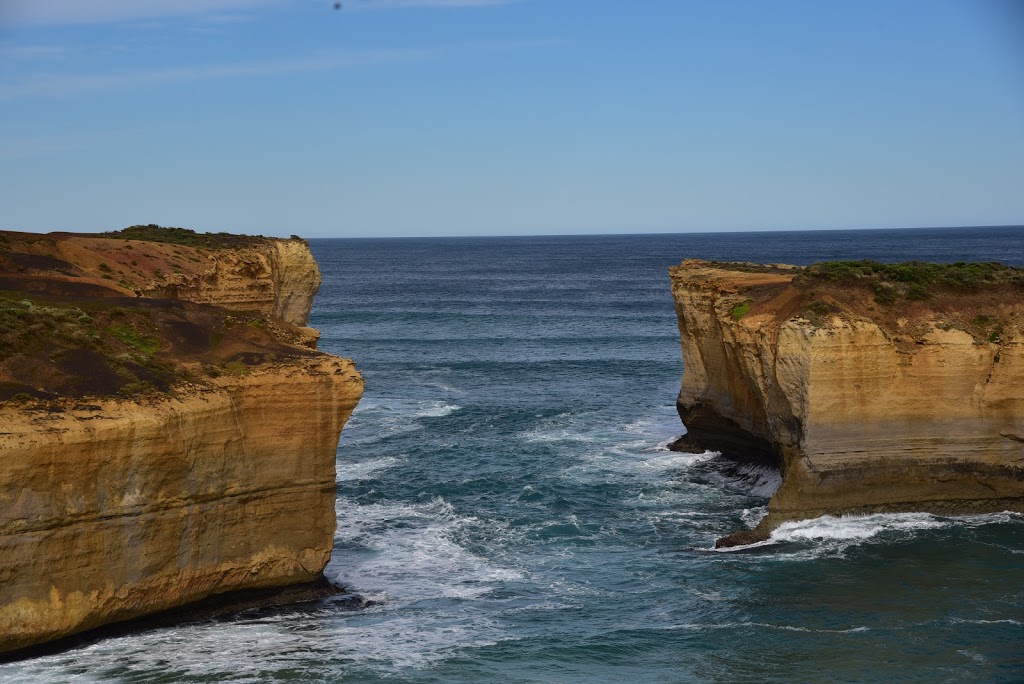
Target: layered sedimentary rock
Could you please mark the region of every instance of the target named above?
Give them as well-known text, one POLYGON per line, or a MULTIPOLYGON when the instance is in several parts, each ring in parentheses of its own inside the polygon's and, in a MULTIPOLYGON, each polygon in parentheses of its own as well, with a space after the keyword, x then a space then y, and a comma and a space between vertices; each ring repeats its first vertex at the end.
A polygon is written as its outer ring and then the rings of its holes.
POLYGON ((244 247, 203 254, 197 268, 166 274, 139 287, 143 296, 177 298, 216 305, 234 310, 255 310, 297 325, 305 325, 316 293, 321 283, 319 270, 306 242, 296 239, 284 240, 269 240, 244 247))
POLYGON ((330 557, 335 526, 335 453, 341 429, 361 396, 362 382, 349 361, 324 355, 276 365, 262 365, 241 378, 222 377, 172 395, 125 400, 66 401, 35 408, 9 405, 0 408, 0 473, 0 653, 106 624, 186 604, 223 592, 296 584, 317 579, 330 557))
POLYGON ((769 513, 756 530, 738 533, 719 541, 725 545, 763 540, 779 522, 828 514, 911 511, 953 514, 1024 509, 1024 322, 1020 293, 995 286, 967 292, 944 292, 893 303, 862 286, 801 278, 799 269, 750 265, 723 265, 690 260, 670 270, 684 358, 683 384, 677 404, 688 433, 679 448, 720 450, 729 457, 776 461, 783 474, 782 485, 769 502, 769 513))
POLYGON ((335 525, 335 458, 340 431, 362 395, 363 381, 351 361, 310 350, 305 322, 320 276, 304 242, 253 239, 196 253, 215 274, 186 292, 133 291, 117 281, 124 267, 155 275, 155 258, 188 257, 191 247, 135 240, 0 234, 0 418, 0 654, 94 628, 242 590, 290 586, 318 579, 331 555, 335 525), (168 294, 202 303, 138 295, 168 294), (233 310, 215 306, 221 293, 233 310))
POLYGON ((202 241, 185 231, 184 240, 195 244, 135 238, 160 237, 162 229, 154 226, 138 232, 130 230, 98 235, 82 235, 65 233, 35 234, 0 232, 0 266, 7 278, 41 278, 55 282, 76 281, 110 289, 120 295, 178 299, 211 304, 238 311, 254 311, 300 326, 306 325, 312 304, 321 282, 319 270, 306 242, 300 238, 281 239, 240 236, 214 236, 202 241))

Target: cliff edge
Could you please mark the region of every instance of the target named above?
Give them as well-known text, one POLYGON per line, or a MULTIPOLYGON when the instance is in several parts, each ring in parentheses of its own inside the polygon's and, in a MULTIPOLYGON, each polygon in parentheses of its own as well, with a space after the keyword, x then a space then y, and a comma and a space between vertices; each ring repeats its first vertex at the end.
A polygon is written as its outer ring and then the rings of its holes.
POLYGON ((688 260, 670 270, 684 360, 683 382, 677 405, 688 432, 674 447, 681 450, 716 450, 733 459, 775 463, 782 472, 782 484, 769 503, 767 516, 755 529, 738 532, 717 541, 720 547, 763 541, 783 521, 832 514, 914 511, 955 514, 1024 509, 1024 271, 994 264, 880 264, 876 262, 834 262, 802 268, 688 260))
POLYGON ((0 233, 0 558, 0 654, 235 591, 304 584, 318 579, 331 555, 335 525, 335 460, 339 434, 361 396, 364 382, 351 361, 314 351, 304 326, 320 276, 304 241, 222 237, 214 247, 120 238, 0 233), (200 263, 194 287, 172 291, 141 287, 172 271, 178 262, 200 263))
POLYGON ((91 284, 123 295, 185 300, 211 304, 237 311, 254 311, 300 326, 305 326, 322 277, 305 241, 300 238, 280 239, 228 234, 202 234, 183 228, 165 228, 151 224, 98 234, 51 233, 47 234, 0 232, 0 285, 12 285, 14 289, 31 289, 33 279, 39 289, 70 281, 91 284))

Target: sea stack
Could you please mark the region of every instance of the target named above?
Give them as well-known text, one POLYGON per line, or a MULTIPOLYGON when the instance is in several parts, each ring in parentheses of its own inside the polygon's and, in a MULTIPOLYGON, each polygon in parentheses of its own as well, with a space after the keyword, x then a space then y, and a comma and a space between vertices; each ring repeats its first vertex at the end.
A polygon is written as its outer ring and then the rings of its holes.
POLYGON ((304 327, 321 277, 305 242, 138 226, 122 232, 100 235, 0 233, 0 558, 0 654, 103 626, 239 591, 299 585, 317 581, 330 557, 335 526, 335 455, 340 432, 363 393, 363 380, 351 361, 316 351, 316 332, 304 327))
POLYGON ((768 515, 754 530, 743 530, 718 540, 719 547, 764 541, 781 522, 827 515, 917 511, 948 515, 1024 509, 1024 270, 993 264, 882 264, 875 262, 832 262, 806 267, 687 260, 670 270, 684 360, 683 384, 676 404, 689 433, 674 446, 681 450, 717 450, 730 459, 769 461, 780 467, 783 482, 768 504, 768 515))

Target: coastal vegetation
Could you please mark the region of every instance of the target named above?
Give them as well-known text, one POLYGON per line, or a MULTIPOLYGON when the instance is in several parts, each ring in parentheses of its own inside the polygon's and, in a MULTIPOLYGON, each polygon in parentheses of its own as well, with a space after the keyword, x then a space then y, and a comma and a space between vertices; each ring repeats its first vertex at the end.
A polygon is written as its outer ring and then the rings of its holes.
POLYGON ((795 283, 803 287, 812 287, 817 284, 828 283, 865 286, 871 288, 878 304, 893 304, 904 298, 913 301, 924 301, 943 291, 967 293, 996 288, 1008 288, 1024 292, 1024 269, 993 262, 958 262, 947 264, 912 261, 888 264, 872 260, 854 261, 833 261, 816 263, 800 270, 795 283))
POLYGON ((745 301, 735 305, 730 312, 731 316, 734 320, 740 320, 750 312, 751 307, 750 302, 745 301))
POLYGON ((886 263, 875 260, 846 260, 819 262, 805 267, 741 262, 694 261, 691 267, 745 274, 727 311, 733 321, 768 314, 780 320, 800 317, 820 329, 836 316, 850 320, 871 320, 901 345, 919 344, 934 327, 946 331, 957 329, 968 333, 978 343, 1001 344, 1024 311, 1024 269, 995 262, 970 262, 936 263, 913 261, 886 263))
POLYGON ((86 302, 74 305, 62 301, 31 298, 18 293, 0 291, 0 368, 6 370, 0 380, 0 400, 111 395, 129 396, 154 391, 166 391, 183 375, 173 360, 157 355, 165 342, 154 332, 156 328, 153 312, 145 309, 109 305, 105 302, 86 302))
POLYGON ((224 232, 212 233, 200 233, 193 230, 179 227, 166 227, 155 224, 133 225, 117 231, 110 231, 99 233, 97 237, 165 243, 198 248, 215 249, 223 249, 245 247, 266 239, 264 236, 232 234, 224 232))
POLYGON ((1020 459, 1022 438, 1017 420, 1023 407, 1020 341, 1024 328, 1024 270, 992 262, 936 264, 917 261, 888 264, 867 260, 825 262, 776 274, 688 259, 670 270, 685 364, 677 408, 688 432, 674 447, 701 453, 712 448, 737 461, 777 465, 783 478, 758 526, 721 538, 715 546, 725 547, 765 541, 783 523, 826 515, 924 511, 944 515, 1021 509, 1021 472, 1006 465, 1020 459))
POLYGON ((278 322, 269 326, 263 316, 180 302, 157 303, 147 299, 106 298, 69 300, 0 290, 0 401, 136 395, 171 392, 179 382, 202 383, 205 378, 246 376, 252 366, 305 354, 290 344, 288 325, 278 322))

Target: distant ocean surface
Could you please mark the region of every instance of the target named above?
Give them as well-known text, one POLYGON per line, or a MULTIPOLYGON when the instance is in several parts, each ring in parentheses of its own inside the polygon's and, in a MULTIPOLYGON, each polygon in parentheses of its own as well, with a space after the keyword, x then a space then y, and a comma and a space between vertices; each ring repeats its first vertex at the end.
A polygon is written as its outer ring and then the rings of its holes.
POLYGON ((204 622, 111 639, 86 648, 0 667, 1 682, 346 682, 471 683, 722 682, 1024 682, 1024 517, 1008 513, 954 519, 917 514, 815 520, 785 526, 770 545, 733 554, 710 551, 715 538, 760 518, 777 474, 753 468, 738 478, 721 475, 711 457, 672 453, 663 445, 683 432, 673 406, 683 370, 666 267, 689 257, 802 264, 839 258, 999 261, 1024 266, 1024 228, 557 237, 323 240, 310 242, 325 279, 310 324, 322 330, 321 349, 356 359, 366 379, 366 393, 338 447, 337 545, 327 576, 381 604, 355 613, 335 603, 250 612, 227 621, 204 622))

